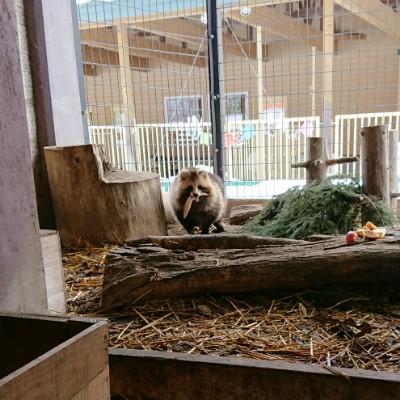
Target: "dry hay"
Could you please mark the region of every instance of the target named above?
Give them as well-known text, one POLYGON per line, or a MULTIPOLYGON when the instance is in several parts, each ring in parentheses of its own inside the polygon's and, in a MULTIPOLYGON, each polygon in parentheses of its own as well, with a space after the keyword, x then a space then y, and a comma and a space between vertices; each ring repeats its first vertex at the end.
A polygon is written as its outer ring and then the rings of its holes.
POLYGON ((151 301, 133 305, 123 314, 103 315, 99 312, 99 306, 105 256, 110 249, 106 248, 87 248, 82 250, 64 249, 64 264, 66 283, 67 302, 69 313, 92 316, 104 316, 110 319, 110 347, 181 352, 197 354, 244 357, 262 360, 279 360, 317 364, 329 367, 343 367, 383 371, 400 372, 400 298, 396 290, 389 291, 384 295, 373 297, 354 292, 343 291, 339 288, 331 289, 318 293, 311 291, 271 297, 259 293, 243 295, 198 296, 193 298, 151 301))

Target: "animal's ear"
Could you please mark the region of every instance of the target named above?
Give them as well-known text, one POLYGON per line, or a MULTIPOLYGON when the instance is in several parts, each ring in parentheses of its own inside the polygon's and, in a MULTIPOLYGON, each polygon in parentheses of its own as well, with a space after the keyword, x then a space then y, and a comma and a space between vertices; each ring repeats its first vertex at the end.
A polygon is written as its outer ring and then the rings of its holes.
POLYGON ((204 170, 200 170, 198 173, 201 178, 206 178, 208 177, 208 173, 204 170))
POLYGON ((180 174, 180 179, 183 180, 184 180, 190 177, 190 172, 187 170, 185 169, 181 171, 180 174))

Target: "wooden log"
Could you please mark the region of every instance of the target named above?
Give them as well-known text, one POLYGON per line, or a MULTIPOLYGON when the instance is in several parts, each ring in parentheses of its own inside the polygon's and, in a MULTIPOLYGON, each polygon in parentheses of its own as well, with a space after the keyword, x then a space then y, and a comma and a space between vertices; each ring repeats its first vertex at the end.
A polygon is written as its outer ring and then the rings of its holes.
POLYGON ((362 140, 361 144, 362 164, 362 178, 363 176, 362 188, 363 192, 367 194, 376 196, 383 200, 388 205, 390 205, 390 196, 388 154, 388 136, 387 127, 382 125, 371 127, 364 127, 361 131, 362 140))
POLYGON ((387 282, 400 281, 400 271, 398 267, 398 261, 400 257, 400 241, 388 238, 373 242, 359 240, 350 245, 344 244, 344 237, 335 240, 283 246, 264 246, 249 250, 236 249, 224 250, 219 249, 184 252, 171 251, 163 249, 144 255, 137 248, 119 249, 117 254, 110 253, 106 260, 102 299, 103 310, 108 310, 140 300, 175 297, 207 293, 236 292, 286 288, 300 288, 326 284, 343 284, 387 282))
POLYGON ((304 162, 292 164, 291 167, 294 168, 306 168, 306 183, 308 184, 314 182, 322 182, 326 178, 327 174, 327 168, 333 165, 337 164, 341 164, 351 162, 355 162, 359 160, 357 156, 351 157, 345 157, 337 159, 326 159, 325 154, 325 149, 324 138, 318 137, 311 137, 313 138, 308 138, 307 155, 308 160, 304 162))
POLYGON ((399 131, 395 130, 391 130, 389 133, 389 139, 388 143, 389 147, 388 149, 389 153, 389 175, 390 197, 390 206, 396 213, 397 209, 397 202, 398 204, 397 197, 393 195, 396 194, 398 190, 397 174, 397 170, 398 160, 397 161, 398 153, 399 131))
POLYGON ((307 154, 307 159, 312 161, 307 169, 307 175, 306 180, 308 184, 314 181, 321 182, 326 178, 327 174, 327 165, 322 161, 326 159, 325 154, 325 142, 323 138, 317 138, 313 137, 308 139, 307 154))
POLYGON ((153 173, 120 171, 112 168, 106 161, 105 154, 102 146, 94 145, 64 147, 45 147, 45 154, 58 231, 62 243, 70 245, 82 246, 88 243, 97 244, 105 241, 111 243, 119 243, 148 235, 163 235, 167 234, 167 228, 159 178, 157 174, 153 173))
POLYGON ((252 204, 254 205, 246 205, 233 207, 230 212, 229 217, 229 223, 232 225, 241 225, 245 222, 257 215, 263 210, 263 205, 259 204, 258 205, 252 204))
POLYGON ((125 244, 135 247, 152 244, 171 250, 184 250, 186 251, 202 249, 253 249, 257 247, 269 245, 269 246, 274 245, 304 244, 309 242, 306 241, 282 238, 275 238, 246 235, 226 234, 215 234, 211 235, 192 235, 170 236, 151 236, 130 241, 125 244))

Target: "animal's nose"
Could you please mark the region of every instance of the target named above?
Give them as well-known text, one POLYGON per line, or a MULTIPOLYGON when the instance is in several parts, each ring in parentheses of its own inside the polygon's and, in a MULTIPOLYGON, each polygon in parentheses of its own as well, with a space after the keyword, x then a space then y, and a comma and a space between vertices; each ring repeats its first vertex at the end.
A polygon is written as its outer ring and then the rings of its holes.
POLYGON ((193 197, 197 197, 196 198, 198 197, 198 193, 194 192, 192 193, 193 197))

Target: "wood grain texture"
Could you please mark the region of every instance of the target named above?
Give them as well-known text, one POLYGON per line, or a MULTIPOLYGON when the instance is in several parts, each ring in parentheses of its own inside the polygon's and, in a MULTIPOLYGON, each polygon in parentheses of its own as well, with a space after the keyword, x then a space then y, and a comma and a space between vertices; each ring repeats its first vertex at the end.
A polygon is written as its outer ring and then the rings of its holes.
POLYGON ((389 400, 397 399, 400 392, 400 378, 398 374, 337 368, 327 370, 321 366, 296 363, 251 360, 229 357, 208 356, 120 349, 110 349, 110 373, 111 395, 123 395, 131 399, 184 400, 190 399, 249 400, 269 399, 290 400, 312 400, 316 399, 333 400, 351 399, 356 400, 368 400, 372 399, 389 400))
POLYGON ((54 314, 66 314, 66 301, 64 287, 64 277, 62 263, 62 258, 60 242, 58 232, 51 230, 40 230, 41 245, 45 275, 47 299, 48 299, 48 308, 50 313, 54 314))
POLYGON ((363 192, 380 198, 388 205, 390 205, 390 192, 389 169, 388 136, 388 131, 387 126, 381 125, 370 127, 364 127, 361 131, 362 140, 361 143, 362 165, 362 174, 363 178, 362 187, 363 192))
POLYGON ((84 245, 88 243, 97 244, 105 241, 109 243, 118 243, 149 235, 166 235, 167 228, 159 178, 157 174, 145 172, 130 172, 112 169, 106 161, 103 146, 93 145, 65 147, 49 147, 45 149, 46 160, 58 231, 63 244, 76 245, 84 245))
MULTIPOLYGON (((95 397, 100 400, 108 399, 107 389, 108 355, 107 351, 108 341, 108 325, 106 321, 98 321, 45 353, 0 380, 0 398, 11 400, 15 399, 22 400, 42 399, 40 400, 71 399, 82 391, 86 391, 94 379, 100 375, 104 378, 98 383, 100 387, 99 392, 106 394, 102 397, 95 397)), ((46 336, 52 337, 52 330, 42 333, 42 340, 46 342, 46 336)))
MULTIPOLYGON (((262 246, 250 249, 207 249, 196 251, 173 251, 160 248, 125 248, 109 254, 106 261, 102 298, 102 307, 106 310, 128 304, 133 301, 184 296, 202 293, 215 293, 249 291, 286 288, 299 288, 325 284, 370 283, 400 280, 399 260, 400 256, 400 244, 395 238, 370 242, 359 241, 349 245, 344 244, 344 237, 336 239, 283 246, 262 246)), ((199 244, 204 240, 200 235, 199 244)))

